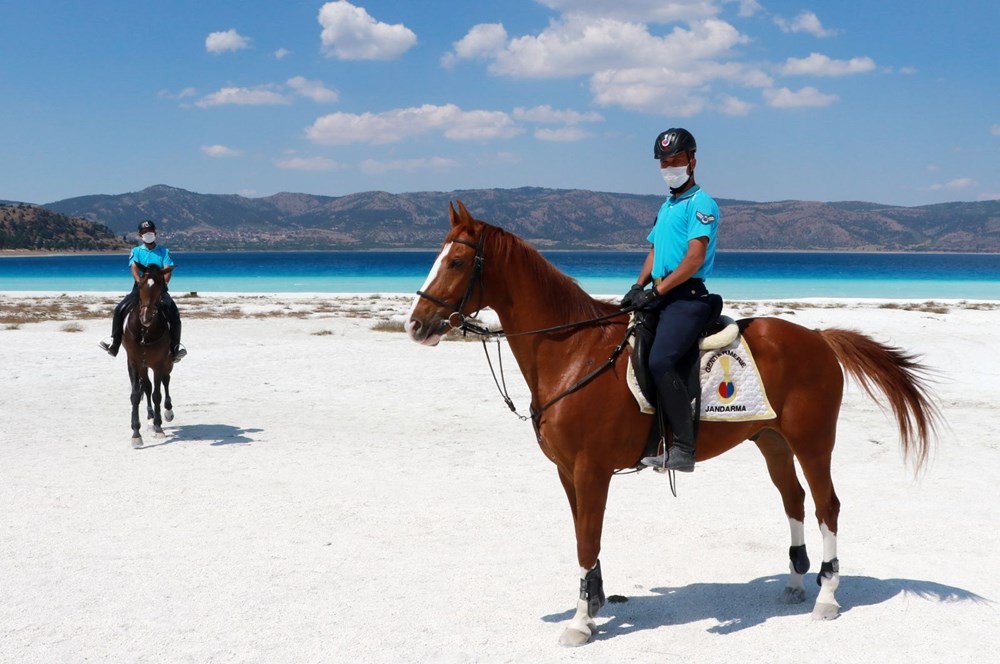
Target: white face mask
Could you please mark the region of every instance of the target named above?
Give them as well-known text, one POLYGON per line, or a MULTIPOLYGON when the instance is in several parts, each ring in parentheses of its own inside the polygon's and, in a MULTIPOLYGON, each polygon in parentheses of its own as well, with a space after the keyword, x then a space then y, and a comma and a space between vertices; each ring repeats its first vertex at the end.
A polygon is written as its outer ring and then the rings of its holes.
POLYGON ((156 234, 152 232, 148 232, 141 235, 141 238, 144 243, 150 244, 154 243, 156 238, 156 234))
POLYGON ((683 186, 689 180, 688 165, 683 166, 661 168, 661 174, 668 187, 672 189, 676 189, 683 186))

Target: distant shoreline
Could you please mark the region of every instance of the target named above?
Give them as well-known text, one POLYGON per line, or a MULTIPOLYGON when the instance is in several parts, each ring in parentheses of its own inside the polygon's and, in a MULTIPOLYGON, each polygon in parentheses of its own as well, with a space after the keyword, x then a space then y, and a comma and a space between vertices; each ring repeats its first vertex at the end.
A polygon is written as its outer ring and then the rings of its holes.
MULTIPOLYGON (((1000 252, 980 252, 933 250, 924 251, 882 250, 865 251, 860 250, 812 249, 719 249, 718 253, 800 254, 891 255, 966 255, 975 256, 1000 255, 1000 252)), ((440 247, 416 248, 313 249, 222 249, 200 250, 174 249, 169 247, 172 254, 261 253, 354 253, 358 254, 383 252, 394 253, 436 252, 440 247)), ((17 249, 12 250, 2 249, 0 253, 0 258, 35 257, 99 256, 119 256, 128 255, 127 251, 84 250, 80 251, 60 251, 17 249)), ((645 252, 648 248, 554 249, 534 247, 542 253, 576 253, 645 252)))

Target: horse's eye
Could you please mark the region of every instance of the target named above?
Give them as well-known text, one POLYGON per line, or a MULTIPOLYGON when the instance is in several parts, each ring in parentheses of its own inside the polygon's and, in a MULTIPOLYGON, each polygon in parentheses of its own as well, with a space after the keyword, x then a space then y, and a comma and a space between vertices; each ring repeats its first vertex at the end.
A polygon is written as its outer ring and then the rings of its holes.
POLYGON ((452 259, 449 264, 449 267, 453 269, 461 268, 464 264, 464 261, 461 259, 452 259))

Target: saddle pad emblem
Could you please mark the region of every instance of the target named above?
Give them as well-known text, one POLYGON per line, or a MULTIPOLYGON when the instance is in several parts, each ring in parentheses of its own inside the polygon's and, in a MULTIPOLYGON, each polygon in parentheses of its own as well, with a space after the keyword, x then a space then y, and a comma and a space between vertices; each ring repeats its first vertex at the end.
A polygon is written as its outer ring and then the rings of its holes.
POLYGON ((725 347, 706 352, 701 355, 701 382, 702 388, 701 419, 707 421, 744 421, 773 419, 775 414, 766 396, 762 382, 749 348, 742 337, 725 347))

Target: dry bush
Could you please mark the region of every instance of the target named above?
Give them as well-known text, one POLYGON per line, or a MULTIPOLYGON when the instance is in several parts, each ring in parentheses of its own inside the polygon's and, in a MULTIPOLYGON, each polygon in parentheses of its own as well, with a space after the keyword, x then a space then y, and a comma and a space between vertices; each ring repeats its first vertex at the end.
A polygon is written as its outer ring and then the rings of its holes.
POLYGON ((67 323, 60 328, 62 331, 72 333, 81 332, 83 331, 83 327, 76 323, 67 323))
POLYGON ((324 329, 323 330, 319 330, 311 333, 312 336, 329 336, 333 334, 332 330, 324 329))
POLYGON ((397 321, 387 320, 383 319, 375 322, 371 328, 373 331, 386 332, 394 332, 401 333, 405 331, 404 323, 397 321))

